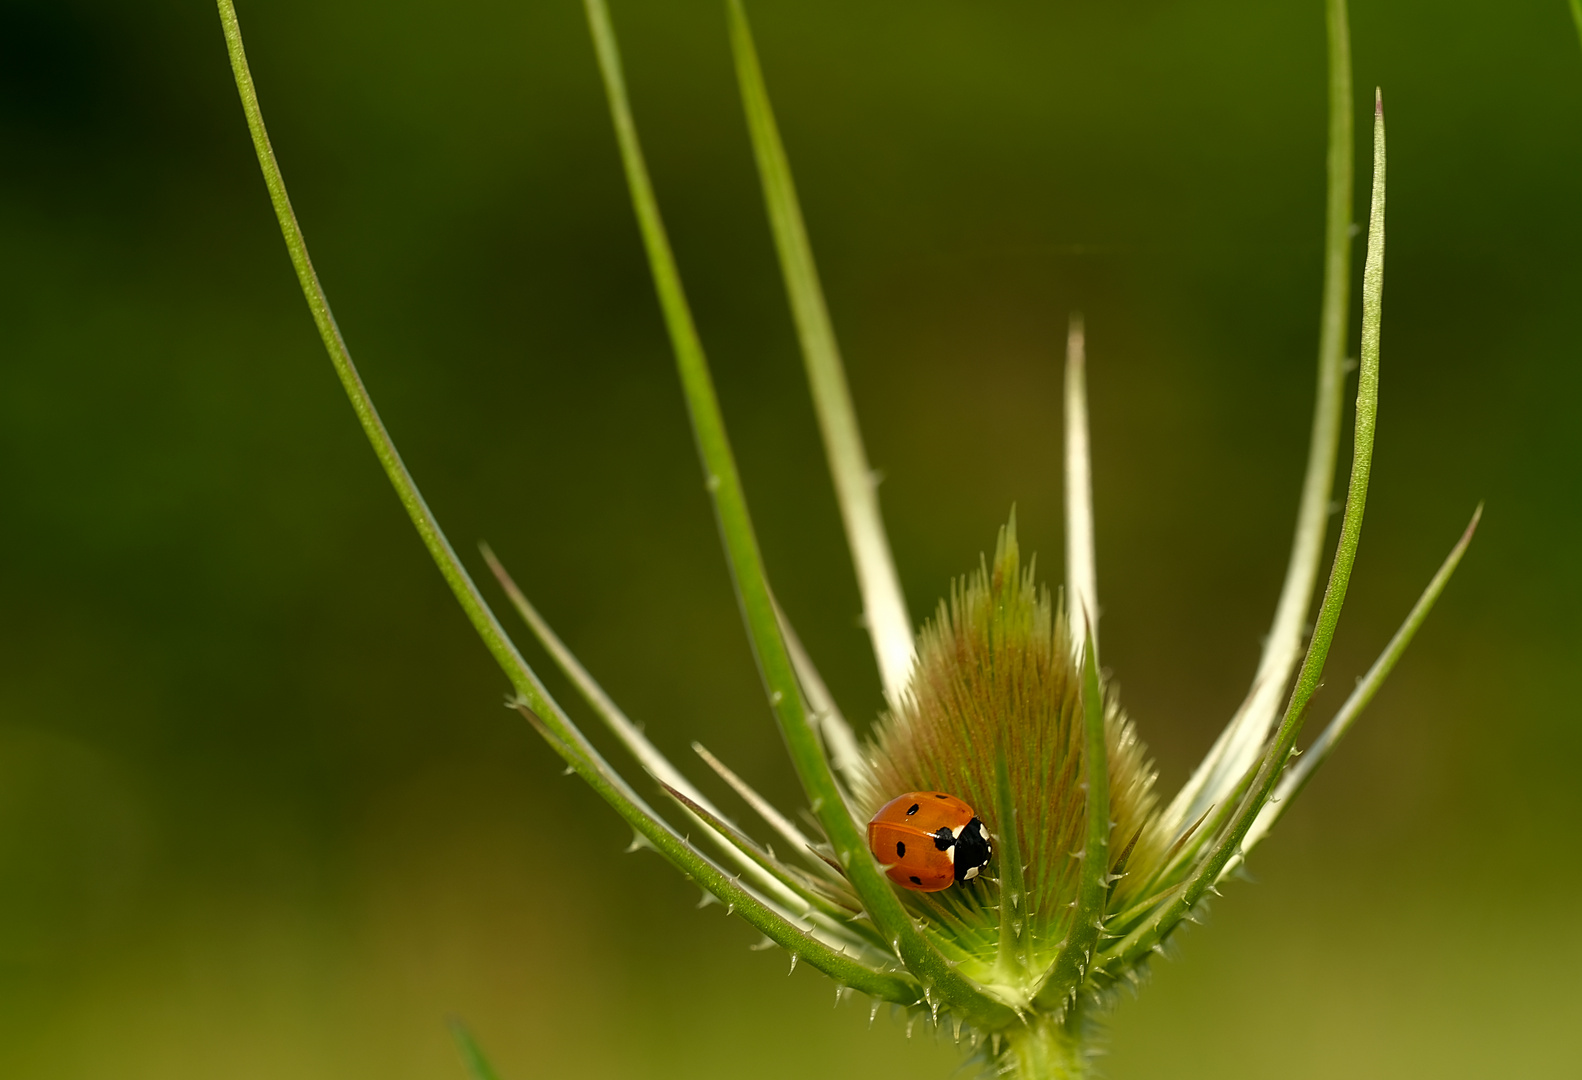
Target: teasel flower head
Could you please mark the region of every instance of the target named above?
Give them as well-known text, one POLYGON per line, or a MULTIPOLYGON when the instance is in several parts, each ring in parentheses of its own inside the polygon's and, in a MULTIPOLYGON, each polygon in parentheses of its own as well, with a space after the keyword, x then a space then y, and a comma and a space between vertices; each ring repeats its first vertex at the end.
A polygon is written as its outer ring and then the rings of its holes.
MULTIPOLYGON (((1022 565, 1014 517, 999 535, 992 560, 958 581, 918 636, 916 662, 903 695, 878 723, 867 757, 870 766, 854 783, 854 807, 861 818, 872 817, 896 792, 947 791, 979 809, 990 829, 996 855, 983 887, 906 894, 912 908, 928 922, 955 929, 951 944, 961 953, 961 970, 1024 1006, 1031 1003, 1079 914, 1087 812, 1081 641, 1049 588, 1036 582, 1033 565, 1022 565)), ((1115 853, 1106 887, 1108 906, 1125 905, 1164 852, 1152 768, 1133 727, 1110 692, 1102 706, 1111 835, 1121 836, 1126 856, 1115 853)))
MULTIPOLYGON (((993 548, 914 633, 882 524, 873 482, 786 159, 740 0, 729 0, 730 31, 748 125, 888 706, 865 743, 854 733, 773 597, 706 362, 648 177, 604 0, 584 0, 629 188, 677 363, 702 465, 765 692, 817 828, 773 807, 703 746, 698 756, 760 821, 739 825, 646 738, 558 637, 488 549, 484 558, 530 631, 635 762, 644 779, 634 784, 593 746, 524 660, 450 544, 394 447, 331 315, 265 130, 232 0, 217 0, 244 112, 292 261, 332 362, 378 457, 442 575, 513 687, 509 702, 634 830, 632 850, 653 849, 764 940, 835 981, 837 1003, 854 991, 919 1023, 946 1030, 990 1072, 1028 1079, 1085 1075, 1098 1018, 1147 968, 1271 827, 1375 694, 1461 560, 1478 514, 1381 656, 1299 761, 1295 748, 1335 630, 1357 552, 1371 466, 1380 369, 1385 165, 1382 102, 1375 98, 1374 154, 1352 460, 1337 545, 1311 631, 1304 634, 1320 569, 1339 439, 1350 279, 1352 102, 1345 0, 1327 0, 1330 49, 1329 187, 1318 388, 1310 451, 1287 576, 1251 691, 1185 786, 1165 801, 1137 731, 1100 663, 1082 322, 1072 319, 1065 368, 1065 581, 1059 589, 1041 583, 1019 546, 1013 514, 993 548), (877 812, 910 791, 944 796, 987 830, 970 867, 933 891, 899 887, 885 872, 897 854, 871 851, 864 830, 877 812)), ((959 821, 936 836, 936 852, 954 847, 969 824, 959 821)), ((460 1035, 477 1076, 490 1075, 476 1044, 460 1035)))

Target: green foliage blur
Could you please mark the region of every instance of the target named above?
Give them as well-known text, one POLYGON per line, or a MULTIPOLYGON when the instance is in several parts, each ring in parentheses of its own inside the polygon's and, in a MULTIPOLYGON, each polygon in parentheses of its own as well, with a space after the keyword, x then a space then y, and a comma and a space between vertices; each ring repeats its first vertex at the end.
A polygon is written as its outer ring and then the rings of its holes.
MULTIPOLYGON (((26 1078, 461 1078, 443 1018, 462 1015, 505 1078, 951 1077, 959 1056, 948 1040, 841 1004, 823 976, 787 965, 651 854, 622 855, 626 832, 501 702, 505 687, 418 542, 348 410, 295 284, 251 150, 212 5, 165 0, 0 0, 0 1050, 0 1076, 26 1078)), ((1005 3, 754 0, 749 9, 811 229, 915 619, 989 548, 1010 507, 1046 573, 1061 567, 1059 362, 1069 310, 1087 317, 1105 659, 1173 791, 1245 693, 1285 564, 1308 432, 1321 271, 1325 83, 1322 4, 1227 0, 1005 3)), ((1109 1077, 1571 1077, 1582 1054, 1579 904, 1582 615, 1582 55, 1564 0, 1355 0, 1359 219, 1366 220, 1367 100, 1383 84, 1391 139, 1381 419, 1368 523, 1314 731, 1391 634, 1481 498, 1488 512, 1467 561, 1387 689, 1234 887, 1113 1022, 1109 1077)), ((621 175, 578 3, 277 1, 239 6, 266 120, 338 318, 411 468, 465 556, 486 537, 569 643, 654 739, 690 769, 696 737, 789 808, 800 805, 740 627, 621 175)), ((722 396, 776 589, 851 717, 871 717, 881 701, 760 199, 717 0, 615 0, 637 117, 722 396)))

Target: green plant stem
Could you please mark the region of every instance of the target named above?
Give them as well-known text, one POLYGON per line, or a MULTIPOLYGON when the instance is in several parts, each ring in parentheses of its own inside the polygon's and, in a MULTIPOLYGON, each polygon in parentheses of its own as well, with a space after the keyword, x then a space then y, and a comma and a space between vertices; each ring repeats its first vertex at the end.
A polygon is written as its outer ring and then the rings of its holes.
POLYGON ((545 740, 660 852, 771 939, 796 950, 812 966, 853 987, 885 1000, 908 1003, 916 992, 909 980, 874 972, 808 936, 740 886, 674 834, 606 763, 564 714, 517 651, 477 589, 421 495, 381 421, 334 320, 292 207, 262 118, 232 0, 216 0, 233 70, 252 139, 294 268, 326 348, 367 437, 425 545, 475 629, 516 690, 545 740))
POLYGON ((1275 614, 1249 696, 1167 812, 1166 821, 1176 829, 1197 818, 1210 804, 1223 802, 1228 788, 1235 784, 1256 759, 1279 712, 1280 697, 1301 653, 1301 638, 1317 580, 1329 518, 1339 444, 1349 312, 1354 170, 1353 90, 1347 0, 1325 0, 1328 47, 1328 96, 1327 185, 1323 283, 1316 392, 1308 455, 1292 549, 1275 614))
POLYGON ((1569 4, 1573 18, 1579 37, 1579 42, 1582 42, 1582 0, 1569 0, 1569 4))
POLYGON ((1074 1011, 1063 1023, 1045 1018, 1007 1032, 1008 1045, 1000 1074, 1015 1080, 1078 1080, 1089 1075, 1087 1047, 1081 1033, 1081 1018, 1074 1011))
POLYGON ((950 966, 917 928, 870 856, 863 837, 846 808, 810 720, 778 622, 740 480, 700 340, 696 332, 646 168, 627 97, 617 44, 604 0, 585 0, 585 7, 607 95, 626 178, 676 362, 696 442, 743 616, 770 704, 811 807, 870 918, 907 968, 922 982, 930 1002, 958 1011, 967 1021, 997 1028, 1014 1021, 1014 1012, 950 966))
POLYGON ((776 124, 749 25, 740 0, 728 0, 730 34, 743 103, 773 235, 796 326, 819 425, 863 599, 864 615, 888 699, 895 703, 904 690, 914 654, 912 627, 879 508, 875 477, 868 460, 786 154, 776 124))
POLYGON ((1062 1014, 1076 1004, 1103 927, 1102 917, 1109 890, 1109 856, 1110 812, 1105 710, 1092 635, 1089 629, 1083 651, 1081 700, 1084 717, 1084 765, 1086 796, 1086 835, 1077 895, 1077 904, 1069 929, 1036 1000, 1039 1007, 1062 1014))
POLYGON ((1321 680, 1324 665, 1345 598, 1358 547, 1370 473, 1378 400, 1383 283, 1386 157, 1382 95, 1376 94, 1372 204, 1363 282, 1363 315, 1352 469, 1336 553, 1311 640, 1278 731, 1227 829, 1187 881, 1187 886, 1158 913, 1105 954, 1105 961, 1116 956, 1126 967, 1136 963, 1187 915, 1241 850, 1242 841, 1271 794, 1292 753, 1309 704, 1321 680))

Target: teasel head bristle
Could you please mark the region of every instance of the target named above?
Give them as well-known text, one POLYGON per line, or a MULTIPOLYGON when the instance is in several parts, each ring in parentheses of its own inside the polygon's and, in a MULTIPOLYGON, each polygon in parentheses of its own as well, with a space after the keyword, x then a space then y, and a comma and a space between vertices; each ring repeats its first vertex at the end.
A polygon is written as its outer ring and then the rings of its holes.
MULTIPOLYGON (((1036 581, 1036 559, 1023 568, 1013 515, 1000 533, 992 560, 956 582, 918 636, 916 661, 906 691, 878 723, 869 751, 871 772, 855 794, 859 815, 870 815, 902 791, 943 791, 969 802, 996 838, 1015 827, 1025 895, 1006 899, 1023 907, 1019 950, 1026 953, 1021 967, 1036 975, 1053 959, 1073 917, 1087 826, 1078 639, 1058 599, 1036 581), (1015 822, 1000 820, 997 782, 1002 754, 1015 822)), ((1124 903, 1163 849, 1153 789, 1155 775, 1144 748, 1110 688, 1105 695, 1112 820, 1110 850, 1117 861, 1128 847, 1126 872, 1115 882, 1112 903, 1124 903)), ((1000 865, 1007 845, 999 843, 987 876, 1001 882, 966 883, 941 894, 906 898, 921 910, 933 914, 940 934, 956 937, 971 955, 975 977, 988 978, 1001 942, 989 929, 1000 924, 999 905, 1017 868, 1000 865)))

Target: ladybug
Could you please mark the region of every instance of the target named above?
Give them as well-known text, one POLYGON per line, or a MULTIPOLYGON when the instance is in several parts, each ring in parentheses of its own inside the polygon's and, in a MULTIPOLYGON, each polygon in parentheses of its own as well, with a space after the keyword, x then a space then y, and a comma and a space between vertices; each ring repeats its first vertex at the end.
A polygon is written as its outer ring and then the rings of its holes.
POLYGON ((936 892, 975 879, 990 860, 991 850, 987 829, 966 802, 945 792, 924 791, 903 793, 883 806, 868 823, 868 842, 871 853, 884 867, 888 877, 903 888, 924 892, 936 892))

